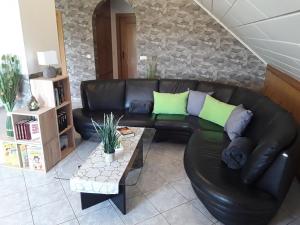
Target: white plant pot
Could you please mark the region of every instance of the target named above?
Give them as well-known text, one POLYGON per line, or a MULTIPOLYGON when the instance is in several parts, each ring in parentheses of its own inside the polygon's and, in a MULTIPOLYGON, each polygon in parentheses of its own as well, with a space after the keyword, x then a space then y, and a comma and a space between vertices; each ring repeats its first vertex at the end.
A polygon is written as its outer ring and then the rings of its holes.
POLYGON ((108 163, 112 163, 114 161, 115 157, 115 153, 107 154, 109 153, 104 153, 105 158, 105 162, 108 163))

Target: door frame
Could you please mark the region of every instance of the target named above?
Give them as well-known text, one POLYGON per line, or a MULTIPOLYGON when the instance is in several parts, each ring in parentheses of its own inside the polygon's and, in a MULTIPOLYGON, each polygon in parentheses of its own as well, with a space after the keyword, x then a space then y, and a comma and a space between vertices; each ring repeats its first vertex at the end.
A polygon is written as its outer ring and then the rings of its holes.
POLYGON ((126 79, 129 77, 124 77, 124 74, 122 72, 122 60, 121 43, 121 34, 120 29, 121 31, 121 25, 120 21, 122 17, 130 16, 134 16, 136 17, 135 13, 116 13, 116 27, 117 45, 117 55, 118 63, 117 61, 118 67, 118 79, 126 79))

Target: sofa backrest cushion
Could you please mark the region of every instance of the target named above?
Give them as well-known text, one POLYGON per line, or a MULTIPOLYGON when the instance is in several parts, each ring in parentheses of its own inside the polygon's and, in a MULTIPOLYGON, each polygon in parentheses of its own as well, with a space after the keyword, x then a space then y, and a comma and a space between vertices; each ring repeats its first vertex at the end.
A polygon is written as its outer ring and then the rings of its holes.
POLYGON ((260 139, 256 147, 252 153, 245 166, 242 171, 242 179, 245 184, 250 184, 256 181, 271 165, 280 152, 282 152, 285 148, 289 147, 296 136, 297 132, 296 124, 294 120, 291 115, 287 112, 277 112, 273 119, 269 122, 265 132, 260 139))
POLYGON ((83 105, 87 107, 90 111, 105 110, 124 110, 125 92, 125 81, 121 80, 101 80, 97 81, 83 81, 81 86, 82 92, 82 102, 87 101, 83 105))
POLYGON ((195 90, 198 84, 198 81, 194 80, 179 80, 165 79, 161 79, 159 82, 159 92, 166 93, 180 93, 185 92, 189 90, 195 90))
MULTIPOLYGON (((140 101, 151 102, 153 107, 153 91, 158 91, 158 80, 138 79, 135 79, 126 81, 125 108, 128 109, 130 108, 130 104, 134 101, 138 100, 140 101)), ((152 107, 151 110, 152 112, 152 107)))
POLYGON ((251 138, 254 143, 257 144, 264 134, 271 131, 267 130, 267 129, 277 114, 278 113, 282 113, 286 111, 266 97, 259 94, 250 90, 242 88, 238 88, 230 100, 230 104, 237 105, 243 104, 244 108, 252 111, 253 115, 251 121, 244 132, 243 135, 251 138))
POLYGON ((197 86, 196 89, 197 91, 208 92, 213 92, 212 98, 213 97, 223 102, 228 103, 236 89, 236 87, 234 86, 217 83, 210 82, 204 81, 200 81, 197 86))

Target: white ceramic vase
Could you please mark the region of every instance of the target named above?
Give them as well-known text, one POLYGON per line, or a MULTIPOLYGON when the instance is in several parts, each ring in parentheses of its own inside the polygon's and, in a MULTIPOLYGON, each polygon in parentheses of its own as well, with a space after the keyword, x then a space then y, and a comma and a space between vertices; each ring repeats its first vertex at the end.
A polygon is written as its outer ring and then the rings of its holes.
POLYGON ((115 153, 109 153, 111 154, 105 153, 104 152, 105 158, 105 162, 108 163, 112 163, 114 161, 115 157, 115 153))

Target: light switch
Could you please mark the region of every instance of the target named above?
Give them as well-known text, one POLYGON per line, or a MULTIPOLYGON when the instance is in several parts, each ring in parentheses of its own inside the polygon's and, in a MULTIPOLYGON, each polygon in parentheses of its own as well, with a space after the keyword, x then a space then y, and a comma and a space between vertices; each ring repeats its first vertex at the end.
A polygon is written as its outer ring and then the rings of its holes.
POLYGON ((144 61, 147 60, 147 56, 140 56, 140 61, 144 61))

